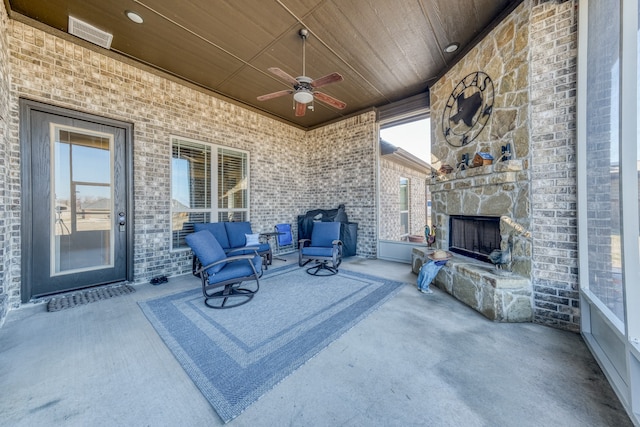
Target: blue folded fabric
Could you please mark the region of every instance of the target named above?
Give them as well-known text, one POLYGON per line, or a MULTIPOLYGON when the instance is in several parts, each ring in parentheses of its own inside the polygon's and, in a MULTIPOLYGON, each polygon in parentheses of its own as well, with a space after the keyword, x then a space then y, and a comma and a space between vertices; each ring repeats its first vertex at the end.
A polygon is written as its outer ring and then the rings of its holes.
POLYGON ((447 260, 439 261, 435 261, 431 260, 423 265, 420 270, 417 281, 418 290, 424 293, 430 293, 434 292, 430 290, 430 284, 433 280, 441 268, 446 264, 447 260))

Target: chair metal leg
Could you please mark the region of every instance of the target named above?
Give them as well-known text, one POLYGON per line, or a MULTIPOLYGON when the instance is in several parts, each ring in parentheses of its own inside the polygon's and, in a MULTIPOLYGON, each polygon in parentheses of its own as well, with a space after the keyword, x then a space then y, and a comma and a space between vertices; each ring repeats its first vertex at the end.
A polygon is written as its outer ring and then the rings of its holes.
POLYGON ((252 299, 256 292, 248 289, 236 287, 240 285, 240 283, 232 285, 226 285, 223 290, 212 292, 208 292, 203 288, 203 293, 205 297, 205 305, 210 308, 217 309, 233 308, 247 303, 252 299), (226 304, 231 301, 231 304, 226 304))
POLYGON ((338 270, 337 265, 329 266, 327 260, 317 262, 314 266, 307 268, 306 272, 311 275, 318 276, 328 276, 337 274, 338 270))

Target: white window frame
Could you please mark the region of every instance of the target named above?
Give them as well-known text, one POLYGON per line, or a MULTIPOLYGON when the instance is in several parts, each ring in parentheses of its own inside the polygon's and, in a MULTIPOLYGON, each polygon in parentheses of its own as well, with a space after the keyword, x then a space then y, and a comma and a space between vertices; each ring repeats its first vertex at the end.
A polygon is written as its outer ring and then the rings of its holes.
MULTIPOLYGON (((210 222, 218 222, 218 217, 221 212, 239 212, 244 213, 245 221, 250 221, 250 209, 251 205, 250 188, 250 152, 245 150, 175 135, 170 135, 170 179, 173 180, 173 152, 174 144, 178 141, 199 145, 210 148, 211 152, 209 171, 211 191, 210 206, 203 208, 199 208, 180 210, 175 210, 170 202, 171 235, 170 248, 170 252, 177 252, 190 250, 189 246, 174 247, 173 217, 176 212, 198 213, 201 212, 209 215, 210 222), (228 150, 246 155, 246 207, 242 208, 220 208, 218 205, 219 196, 218 191, 218 158, 220 150, 228 150)), ((170 187, 170 200, 173 200, 173 186, 171 182, 170 187)))

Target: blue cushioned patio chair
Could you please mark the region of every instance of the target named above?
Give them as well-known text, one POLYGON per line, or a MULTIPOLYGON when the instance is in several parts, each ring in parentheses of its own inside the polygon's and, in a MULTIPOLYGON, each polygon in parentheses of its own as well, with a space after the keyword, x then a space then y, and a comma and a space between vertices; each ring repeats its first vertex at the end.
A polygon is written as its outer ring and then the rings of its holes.
MULTIPOLYGON (((294 244, 292 232, 291 224, 285 223, 280 224, 275 224, 274 228, 276 235, 276 244, 278 251, 289 248, 294 250, 294 244)), ((285 261, 287 260, 283 258, 278 258, 274 256, 274 259, 285 261)))
MULTIPOLYGON (((257 236, 252 231, 250 222, 226 222, 204 223, 193 223, 194 231, 208 230, 216 238, 224 250, 229 255, 233 255, 252 254, 257 246, 258 254, 263 257, 265 269, 270 264, 272 255, 270 246, 267 241, 263 242, 252 243, 247 246, 247 235, 257 236)), ((197 257, 193 258, 193 274, 200 266, 197 257)))
POLYGON ((228 256, 216 239, 209 231, 203 230, 185 236, 185 240, 199 260, 202 266, 197 269, 195 274, 201 278, 203 294, 205 298, 205 305, 215 309, 236 307, 250 301, 259 289, 259 279, 262 275, 262 257, 258 255, 257 250, 252 253, 232 256, 228 256), (246 281, 255 281, 255 289, 241 288, 241 284, 246 281))
POLYGON ((337 222, 314 222, 311 234, 311 239, 303 239, 299 240, 299 266, 303 266, 312 261, 317 261, 315 265, 307 269, 307 273, 314 275, 325 276, 337 274, 338 268, 342 260, 342 243, 340 240, 340 229, 341 223, 337 222))

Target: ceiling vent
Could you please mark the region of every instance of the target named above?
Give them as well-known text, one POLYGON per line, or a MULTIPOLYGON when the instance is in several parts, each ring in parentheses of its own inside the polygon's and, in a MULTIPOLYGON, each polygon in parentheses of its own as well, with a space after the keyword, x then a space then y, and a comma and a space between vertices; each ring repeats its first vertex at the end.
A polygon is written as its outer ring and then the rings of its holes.
POLYGON ((106 49, 110 49, 111 44, 113 37, 113 35, 103 31, 91 25, 76 18, 69 16, 68 32, 73 35, 92 43, 102 47, 106 49))

